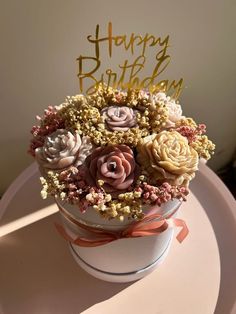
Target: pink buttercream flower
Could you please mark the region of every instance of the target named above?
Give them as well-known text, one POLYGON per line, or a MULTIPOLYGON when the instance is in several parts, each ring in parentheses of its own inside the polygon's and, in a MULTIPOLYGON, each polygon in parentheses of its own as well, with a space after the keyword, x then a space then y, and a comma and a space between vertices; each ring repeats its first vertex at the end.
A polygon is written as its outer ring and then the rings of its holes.
POLYGON ((46 170, 60 170, 65 169, 73 165, 78 166, 82 165, 87 156, 90 154, 93 148, 89 138, 85 137, 81 138, 78 132, 73 133, 67 130, 63 129, 59 129, 49 135, 45 138, 44 145, 35 149, 35 157, 37 161, 42 168, 46 170))
POLYGON ((102 110, 102 116, 105 117, 105 121, 108 128, 109 129, 113 131, 125 131, 129 130, 129 128, 136 126, 136 116, 135 111, 131 108, 124 106, 109 106, 111 107, 107 107, 102 110))
POLYGON ((133 152, 128 146, 124 145, 119 145, 115 146, 108 146, 104 148, 100 147, 94 150, 94 151, 91 155, 87 157, 85 164, 87 174, 86 178, 89 184, 94 185, 98 185, 98 180, 102 180, 104 183, 102 187, 108 192, 113 192, 128 189, 133 182, 136 176, 137 168, 134 157, 133 152))

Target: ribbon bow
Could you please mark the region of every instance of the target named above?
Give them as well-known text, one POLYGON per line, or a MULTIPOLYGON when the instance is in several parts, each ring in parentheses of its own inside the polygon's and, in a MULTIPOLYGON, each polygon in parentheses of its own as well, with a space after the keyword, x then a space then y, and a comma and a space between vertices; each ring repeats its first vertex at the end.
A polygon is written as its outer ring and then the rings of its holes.
POLYGON ((163 232, 169 228, 174 226, 182 228, 181 229, 175 238, 181 243, 185 239, 189 232, 186 223, 182 219, 174 218, 168 218, 164 219, 161 215, 150 212, 149 214, 145 215, 143 219, 137 222, 132 223, 129 227, 121 231, 113 231, 105 230, 101 228, 92 226, 85 225, 75 218, 58 204, 60 210, 64 216, 69 222, 86 231, 90 236, 79 236, 74 239, 67 232, 63 226, 59 224, 55 224, 56 228, 63 238, 72 243, 79 246, 86 247, 94 247, 106 244, 122 238, 133 238, 140 237, 157 235, 163 232))

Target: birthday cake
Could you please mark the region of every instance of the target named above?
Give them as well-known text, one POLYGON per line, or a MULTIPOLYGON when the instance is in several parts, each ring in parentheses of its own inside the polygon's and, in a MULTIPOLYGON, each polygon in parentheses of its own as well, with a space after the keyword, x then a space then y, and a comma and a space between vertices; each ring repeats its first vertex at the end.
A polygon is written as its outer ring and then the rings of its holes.
POLYGON ((143 277, 157 266, 167 253, 173 236, 173 225, 181 229, 177 236, 177 241, 182 242, 189 232, 184 220, 176 218, 177 212, 182 202, 186 201, 189 190, 189 183, 194 177, 201 159, 208 160, 214 152, 215 145, 206 136, 206 126, 195 122, 192 118, 184 116, 181 105, 178 100, 183 80, 175 81, 164 80, 154 82, 158 75, 163 72, 169 62, 167 51, 169 36, 164 39, 147 34, 143 37, 132 34, 128 42, 127 36, 113 36, 111 22, 108 26, 108 37, 99 38, 99 26, 97 26, 95 39, 88 35, 88 41, 95 45, 95 56, 89 57, 82 56, 78 57, 80 89, 83 90, 84 80, 95 82, 85 93, 66 98, 65 102, 57 106, 49 106, 42 117, 37 117, 39 125, 33 127, 31 132, 33 136, 30 146, 30 153, 37 161, 41 175, 42 190, 41 194, 43 198, 53 196, 63 217, 63 225, 57 225, 57 230, 69 242, 72 253, 79 264, 87 271, 99 278, 111 281, 131 281, 143 277), (142 47, 141 52, 130 65, 127 60, 119 68, 123 70, 118 81, 117 74, 110 69, 105 71, 109 82, 104 82, 105 73, 101 75, 101 79, 95 79, 95 73, 101 65, 99 52, 101 43, 109 42, 109 56, 112 56, 113 44, 117 47, 123 44, 126 50, 131 49, 131 55, 138 47, 142 47), (156 65, 151 76, 141 79, 137 75, 143 68, 146 61, 145 50, 151 47, 160 48, 155 54, 156 65), (95 61, 95 69, 84 72, 83 62, 89 60, 95 61), (124 82, 128 70, 131 71, 128 82, 124 82), (142 256, 139 254, 142 247, 142 256))

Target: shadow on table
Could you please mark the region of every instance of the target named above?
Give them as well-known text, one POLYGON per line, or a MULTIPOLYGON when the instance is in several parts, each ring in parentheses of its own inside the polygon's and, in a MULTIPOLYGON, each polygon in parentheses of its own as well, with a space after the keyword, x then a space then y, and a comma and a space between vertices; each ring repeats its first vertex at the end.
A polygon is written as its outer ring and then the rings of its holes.
POLYGON ((235 278, 236 256, 236 229, 235 220, 231 213, 232 212, 224 212, 228 207, 225 201, 220 194, 215 193, 211 185, 203 190, 202 187, 207 187, 206 182, 206 177, 199 172, 197 175, 197 180, 193 180, 191 184, 191 188, 206 212, 214 230, 219 248, 221 268, 221 278, 219 295, 216 307, 215 314, 225 314, 232 313, 232 310, 236 301, 236 282, 235 278), (215 210, 220 208, 222 209, 220 212, 215 210))
POLYGON ((4 312, 10 314, 16 313, 16 308, 18 314, 49 313, 65 314, 80 313, 97 303, 107 300, 132 284, 121 284, 104 282, 92 277, 81 269, 73 259, 66 242, 57 234, 53 224, 58 218, 55 214, 30 226, 26 227, 0 239, 1 260, 0 283, 0 293, 1 297, 4 302, 2 305, 4 312))
POLYGON ((46 200, 41 198, 40 192, 42 188, 39 177, 39 173, 35 173, 32 177, 33 178, 25 182, 22 180, 24 183, 22 189, 20 182, 17 186, 13 184, 14 187, 9 189, 4 196, 0 201, 0 226, 5 224, 13 221, 29 214, 33 213, 50 206, 56 206, 53 198, 51 197, 47 198, 46 200), (4 214, 7 209, 7 215, 4 214), (16 210, 10 210, 14 208, 16 210))

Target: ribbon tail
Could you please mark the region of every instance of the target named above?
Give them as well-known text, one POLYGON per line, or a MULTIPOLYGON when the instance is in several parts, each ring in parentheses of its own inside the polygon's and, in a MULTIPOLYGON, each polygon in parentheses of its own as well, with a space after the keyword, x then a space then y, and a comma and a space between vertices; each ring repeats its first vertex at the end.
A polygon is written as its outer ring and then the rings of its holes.
POLYGON ((174 218, 173 221, 175 225, 175 226, 180 227, 181 227, 181 229, 177 235, 176 238, 180 244, 181 243, 183 242, 183 241, 187 236, 189 232, 189 230, 184 220, 176 218, 174 218))

